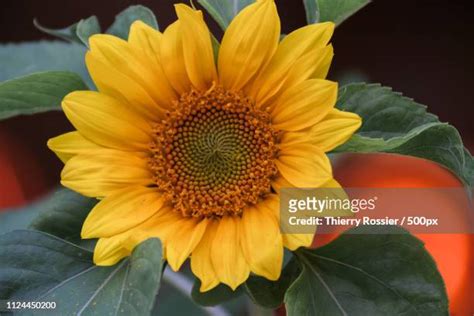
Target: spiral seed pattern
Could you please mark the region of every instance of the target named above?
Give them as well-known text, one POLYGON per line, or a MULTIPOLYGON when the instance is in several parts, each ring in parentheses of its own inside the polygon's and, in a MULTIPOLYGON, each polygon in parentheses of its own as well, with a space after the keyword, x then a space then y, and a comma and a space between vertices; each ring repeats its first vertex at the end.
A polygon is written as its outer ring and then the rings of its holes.
POLYGON ((218 217, 241 214, 245 207, 256 203, 271 190, 271 179, 277 172, 274 160, 277 154, 278 133, 272 129, 267 112, 256 109, 250 100, 239 93, 230 92, 218 86, 214 86, 209 91, 203 92, 195 91, 182 95, 173 112, 167 113, 167 118, 154 127, 155 141, 151 147, 153 154, 150 163, 157 184, 174 207, 185 216, 204 217, 218 217))

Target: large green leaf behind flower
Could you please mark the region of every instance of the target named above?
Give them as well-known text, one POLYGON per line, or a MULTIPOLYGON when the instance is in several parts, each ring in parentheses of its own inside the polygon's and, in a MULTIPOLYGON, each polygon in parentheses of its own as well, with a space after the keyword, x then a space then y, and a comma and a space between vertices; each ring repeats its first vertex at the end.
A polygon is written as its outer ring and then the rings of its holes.
MULTIPOLYGON (((79 43, 88 46, 89 37, 95 34, 101 33, 101 29, 98 18, 95 15, 79 21, 69 26, 59 29, 53 29, 42 26, 39 22, 35 20, 34 23, 37 28, 47 34, 75 43, 79 43)), ((112 25, 107 29, 107 33, 117 36, 123 39, 127 39, 129 34, 130 27, 133 22, 140 20, 152 27, 158 30, 158 24, 154 13, 147 7, 140 5, 131 5, 117 15, 112 25)))
POLYGON ((433 260, 425 249, 422 242, 398 227, 386 228, 362 227, 347 232, 333 242, 324 247, 314 250, 306 249, 298 251, 297 255, 302 268, 301 273, 285 294, 285 303, 289 316, 296 315, 352 315, 356 316, 375 315, 448 315, 448 301, 443 281, 433 260), (364 229, 369 229, 369 235, 351 233, 362 233, 364 229))
POLYGON ((244 8, 248 5, 254 2, 254 0, 232 0, 228 1, 216 0, 198 0, 198 3, 204 7, 209 14, 210 14, 223 30, 226 30, 228 26, 234 17, 244 8))
POLYGON ((305 8, 307 21, 309 24, 314 23, 322 22, 331 21, 338 25, 361 9, 369 3, 370 3, 370 0, 303 0, 305 8))
POLYGON ((10 209, 3 210, 0 214, 0 234, 6 233, 14 230, 30 228, 48 233, 71 242, 76 243, 80 241, 80 233, 84 220, 92 208, 97 203, 96 199, 85 197, 75 192, 65 188, 60 188, 38 201, 29 205, 10 209))
POLYGON ((144 6, 140 5, 133 5, 124 10, 116 16, 114 23, 113 23, 106 32, 124 39, 128 39, 129 32, 131 24, 136 21, 140 20, 152 27, 158 30, 159 28, 158 23, 154 14, 150 9, 144 6))
POLYGON ((80 45, 53 41, 41 41, 39 42, 27 42, 19 44, 12 44, 0 45, 0 120, 23 114, 32 114, 61 109, 60 104, 63 97, 74 90, 88 90, 93 84, 87 72, 84 61, 85 48, 80 45))
POLYGON ((40 210, 30 224, 29 228, 50 234, 88 249, 93 249, 95 245, 95 240, 89 240, 81 239, 80 233, 82 228, 83 223, 89 213, 98 201, 95 199, 86 197, 68 189, 63 188, 54 192, 43 202, 36 206, 40 210))
MULTIPOLYGON (((95 266, 92 261, 92 253, 87 250, 48 234, 34 231, 15 231, 0 236, 0 299, 51 302, 56 302, 55 315, 147 315, 151 311, 155 297, 158 292, 163 266, 161 242, 157 239, 149 239, 138 246, 133 252, 132 256, 111 267, 103 267, 95 266)), ((35 315, 49 315, 51 310, 35 311, 35 315)))
POLYGON ((457 130, 449 124, 440 122, 436 116, 427 112, 425 106, 419 104, 397 92, 393 92, 390 88, 374 84, 357 83, 344 86, 340 88, 337 107, 341 109, 356 113, 362 117, 362 126, 350 140, 341 146, 335 149, 335 152, 351 152, 366 153, 377 152, 394 153, 427 159, 435 162, 449 169, 468 186, 473 186, 473 157, 464 147, 462 140, 457 130))
POLYGON ((67 43, 56 41, 39 41, 37 42, 29 42, 5 44, 0 44, 0 82, 37 72, 54 71, 69 71, 77 73, 90 87, 94 87, 85 66, 84 55, 86 49, 83 45, 67 43))
POLYGON ((0 83, 0 119, 3 119, 22 114, 32 114, 61 109, 61 102, 64 97, 71 92, 77 90, 87 90, 88 88, 77 74, 70 72, 42 72, 6 81, 0 83))
POLYGON ((88 41, 89 37, 93 35, 101 32, 100 24, 96 16, 92 16, 85 19, 81 19, 80 21, 69 26, 61 29, 54 29, 48 28, 42 25, 36 20, 34 20, 34 24, 37 28, 45 33, 62 39, 70 42, 82 44, 88 47, 88 41))
MULTIPOLYGON (((361 9, 371 1, 369 0, 302 0, 304 5, 308 24, 331 21, 338 25, 361 9)), ((227 1, 217 0, 198 0, 198 3, 205 8, 207 12, 211 15, 221 28, 225 31, 234 17, 244 8, 248 5, 254 2, 254 0, 231 0, 227 1)))
POLYGON ((279 281, 273 282, 262 280, 247 280, 247 290, 256 302, 269 307, 276 307, 284 301, 288 315, 341 316, 349 315, 354 316, 379 315, 389 316, 410 315, 448 315, 448 301, 443 281, 434 261, 424 247, 423 243, 403 229, 396 227, 366 227, 362 226, 348 231, 326 246, 316 249, 300 249, 296 251, 295 257, 285 268, 279 281))

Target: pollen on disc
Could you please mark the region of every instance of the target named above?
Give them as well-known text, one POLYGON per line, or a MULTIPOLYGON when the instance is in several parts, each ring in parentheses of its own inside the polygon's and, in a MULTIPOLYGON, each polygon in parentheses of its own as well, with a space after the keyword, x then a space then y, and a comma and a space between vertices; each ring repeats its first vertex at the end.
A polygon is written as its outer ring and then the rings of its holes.
POLYGON ((149 164, 153 171, 155 182, 175 208, 185 216, 204 217, 221 217, 227 215, 239 215, 246 206, 255 204, 263 197, 271 191, 271 180, 278 173, 274 161, 278 152, 277 142, 278 134, 271 126, 268 113, 255 108, 251 101, 239 93, 227 91, 220 86, 213 86, 210 90, 203 92, 195 91, 182 95, 175 107, 174 111, 168 113, 167 118, 154 127, 155 140, 151 147, 153 153, 149 164))

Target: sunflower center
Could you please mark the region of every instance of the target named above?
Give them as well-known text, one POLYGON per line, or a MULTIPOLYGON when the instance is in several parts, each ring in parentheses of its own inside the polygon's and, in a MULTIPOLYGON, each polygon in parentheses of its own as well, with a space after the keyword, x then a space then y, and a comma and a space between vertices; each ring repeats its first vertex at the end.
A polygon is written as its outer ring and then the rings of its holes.
POLYGON ((174 111, 169 113, 166 119, 155 126, 155 141, 151 148, 153 153, 150 162, 158 186, 175 208, 185 216, 204 217, 217 217, 240 214, 245 207, 256 203, 271 190, 270 183, 277 170, 274 161, 277 154, 277 132, 272 129, 268 113, 255 108, 251 101, 239 93, 227 91, 220 87, 215 86, 206 92, 193 91, 183 95, 177 103, 174 111))

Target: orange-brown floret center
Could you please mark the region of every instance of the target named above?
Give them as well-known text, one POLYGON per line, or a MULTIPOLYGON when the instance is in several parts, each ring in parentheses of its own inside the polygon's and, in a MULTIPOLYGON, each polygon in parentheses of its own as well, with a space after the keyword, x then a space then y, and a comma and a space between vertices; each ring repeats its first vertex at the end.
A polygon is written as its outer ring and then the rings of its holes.
POLYGON ((217 85, 205 92, 195 91, 182 95, 175 107, 175 111, 167 113, 167 118, 154 127, 155 141, 151 148, 153 153, 150 162, 158 188, 162 190, 167 200, 173 204, 174 208, 185 216, 202 217, 220 217, 228 215, 240 215, 245 207, 255 204, 271 191, 271 179, 278 173, 274 161, 277 154, 277 133, 271 126, 268 113, 255 108, 254 104, 240 93, 230 92, 217 85))

